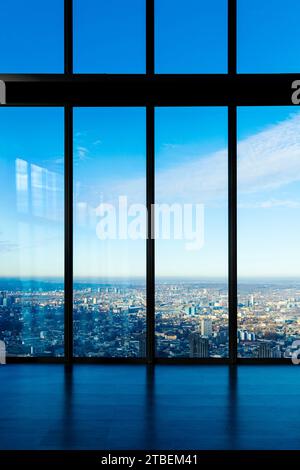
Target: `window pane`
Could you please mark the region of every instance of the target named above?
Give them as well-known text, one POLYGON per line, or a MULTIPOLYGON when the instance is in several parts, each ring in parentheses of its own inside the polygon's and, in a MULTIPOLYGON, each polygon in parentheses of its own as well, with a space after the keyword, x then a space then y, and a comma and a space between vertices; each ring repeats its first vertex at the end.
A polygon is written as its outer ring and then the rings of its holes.
POLYGON ((243 357, 270 357, 277 358, 291 355, 293 341, 300 338, 300 254, 299 243, 300 221, 299 215, 300 201, 299 183, 300 179, 300 114, 292 107, 254 107, 238 109, 239 142, 238 153, 238 331, 238 345, 239 355, 243 357))
POLYGON ((156 73, 227 73, 227 0, 215 0, 211 2, 204 0, 155 0, 155 41, 156 73))
POLYGON ((238 0, 238 72, 243 73, 282 73, 299 72, 300 68, 300 64, 298 46, 298 38, 300 7, 300 0, 252 0, 238 0))
POLYGON ((74 69, 76 73, 145 73, 145 26, 146 22, 145 15, 145 0, 74 0, 74 69))
POLYGON ((74 347, 76 356, 132 357, 145 356, 146 338, 146 296, 145 292, 146 250, 145 232, 143 228, 145 220, 146 164, 145 149, 145 110, 141 108, 75 108, 74 121, 74 218, 74 347))
POLYGON ((162 357, 228 357, 227 232, 227 110, 223 108, 207 108, 156 108, 156 342, 157 354, 162 357))
POLYGON ((64 0, 53 0, 47 2, 43 2, 39 0, 13 0, 13 1, 1 1, 1 19, 0 38, 1 50, 0 73, 63 73, 64 69, 64 0))
POLYGON ((63 110, 58 108, 0 108, 0 197, 1 203, 0 212, 0 340, 5 341, 8 356, 62 356, 64 352, 64 288, 63 284, 64 266, 64 192, 63 188, 64 150, 64 117, 63 110))

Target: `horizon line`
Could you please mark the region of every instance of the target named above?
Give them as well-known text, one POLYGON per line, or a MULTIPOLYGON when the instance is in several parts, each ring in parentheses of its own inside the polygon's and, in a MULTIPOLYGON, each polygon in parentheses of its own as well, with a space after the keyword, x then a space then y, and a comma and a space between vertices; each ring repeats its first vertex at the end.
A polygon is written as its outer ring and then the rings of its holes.
MULTIPOLYGON (((142 280, 146 282, 146 277, 142 276, 130 276, 132 277, 114 276, 101 277, 93 276, 76 276, 72 278, 74 282, 78 281, 82 282, 95 281, 123 281, 142 280)), ((223 276, 208 276, 204 277, 184 276, 171 276, 173 275, 163 276, 157 275, 155 278, 159 280, 176 280, 199 281, 220 281, 228 283, 228 278, 223 276)), ((38 276, 40 277, 32 276, 20 276, 16 275, 8 276, 0 276, 0 280, 24 280, 41 281, 48 280, 59 281, 64 282, 64 276, 38 276)), ((300 280, 300 276, 281 276, 262 275, 260 276, 240 276, 239 279, 242 280, 283 280, 281 281, 290 280, 300 280)))

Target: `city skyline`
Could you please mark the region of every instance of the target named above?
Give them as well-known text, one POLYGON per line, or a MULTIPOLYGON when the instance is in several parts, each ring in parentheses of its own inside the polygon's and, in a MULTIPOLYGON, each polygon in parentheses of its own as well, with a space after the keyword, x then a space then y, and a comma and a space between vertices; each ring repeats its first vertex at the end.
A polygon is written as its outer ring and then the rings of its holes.
MULTIPOLYGON (((228 299, 227 285, 223 282, 195 282, 174 280, 156 283, 155 317, 156 355, 160 357, 227 358, 229 354, 228 299)), ((146 357, 146 287, 144 283, 115 281, 111 283, 104 282, 74 281, 73 316, 74 324, 74 355, 81 357, 146 357)), ((64 296, 63 283, 55 282, 20 282, 20 280, 1 280, 0 285, 0 312, 1 322, 0 337, 6 342, 8 354, 19 356, 64 356, 64 296)), ((239 357, 248 358, 291 358, 295 349, 296 342, 299 338, 300 283, 242 283, 239 290, 237 340, 239 357)))

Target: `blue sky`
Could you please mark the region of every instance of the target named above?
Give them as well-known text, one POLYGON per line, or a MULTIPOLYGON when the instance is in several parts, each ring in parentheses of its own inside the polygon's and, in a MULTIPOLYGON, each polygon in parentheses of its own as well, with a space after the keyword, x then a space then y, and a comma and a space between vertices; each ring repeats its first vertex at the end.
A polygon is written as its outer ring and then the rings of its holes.
MULTIPOLYGON (((227 73, 227 0, 155 0, 155 65, 157 73, 227 73)), ((145 0, 74 0, 74 69, 76 73, 145 73, 145 0)), ((1 3, 1 23, 0 36, 1 50, 0 73, 63 73, 64 65, 64 35, 63 30, 64 0, 52 0, 48 3, 37 0, 16 0, 1 3)), ((298 20, 300 12, 300 4, 298 0, 238 0, 238 73, 249 73, 299 72, 300 68, 298 48, 298 20)))
POLYGON ((63 109, 53 108, 18 108, 0 107, 0 260, 0 276, 38 277, 52 275, 63 276, 63 190, 64 116, 63 109))
MULTIPOLYGON (((63 271, 63 110, 56 108, 0 108, 0 194, 2 203, 0 210, 0 275, 61 276, 63 271)), ((241 276, 299 276, 298 237, 300 228, 299 163, 300 144, 299 115, 296 107, 248 108, 238 110, 239 159, 238 164, 239 205, 238 214, 238 268, 241 276)), ((157 242, 157 272, 158 276, 225 277, 227 267, 227 112, 225 108, 165 108, 156 110, 156 202, 204 203, 205 207, 205 243, 200 253, 186 253, 183 241, 157 242)), ((95 209, 102 200, 114 201, 118 195, 128 195, 130 201, 144 203, 146 188, 145 110, 134 108, 74 109, 74 132, 75 276, 143 276, 145 272, 145 243, 141 241, 99 243, 95 229, 95 209)), ((145 69, 145 0, 124 0, 74 0, 74 64, 76 72, 125 73, 143 73, 145 69)), ((161 73, 225 73, 227 55, 226 0, 210 2, 193 0, 156 0, 156 72, 161 73)), ((42 3, 38 0, 16 1, 2 4, 0 38, 2 46, 0 72, 63 72, 63 0, 42 3)), ((238 71, 243 72, 298 72, 297 23, 300 11, 300 2, 296 0, 251 0, 238 0, 238 71)))
POLYGON ((146 184, 145 172, 146 168, 145 145, 145 108, 75 108, 74 113, 74 217, 75 221, 74 232, 74 275, 81 278, 94 277, 118 277, 127 278, 145 275, 145 242, 141 240, 135 241, 125 241, 113 240, 101 241, 97 238, 96 227, 99 219, 95 214, 95 210, 101 202, 116 204, 118 196, 128 195, 130 202, 145 204, 146 184))
POLYGON ((156 56, 155 65, 157 73, 227 73, 227 0, 216 0, 212 1, 194 0, 177 1, 171 0, 155 0, 155 52, 156 56))
POLYGON ((145 0, 111 0, 107 1, 91 0, 74 0, 74 72, 79 73, 145 73, 145 0))
POLYGON ((238 268, 239 275, 245 277, 270 276, 291 277, 299 277, 300 253, 298 247, 298 241, 300 230, 300 220, 299 216, 300 202, 299 190, 300 174, 300 141, 299 137, 300 127, 300 115, 297 107, 247 108, 238 109, 238 135, 239 139, 238 158, 238 268))
MULTIPOLYGON (((96 236, 96 224, 98 220, 92 213, 101 201, 116 203, 116 196, 123 195, 127 196, 130 203, 145 203, 146 186, 145 171, 146 167, 145 122, 145 109, 110 109, 89 108, 75 110, 74 126, 75 130, 75 185, 77 189, 75 197, 76 202, 75 255, 75 275, 104 276, 145 276, 145 244, 144 240, 134 241, 99 241, 96 236)), ((202 167, 208 154, 213 154, 216 150, 226 148, 227 140, 227 108, 189 108, 176 109, 164 108, 156 111, 156 203, 206 203, 200 181, 198 190, 189 191, 189 169, 191 164, 202 167), (169 171, 181 171, 182 186, 179 191, 180 181, 171 181, 169 171)), ((226 275, 227 263, 227 245, 226 224, 227 220, 226 187, 227 170, 225 153, 223 157, 223 179, 220 188, 216 188, 212 208, 208 208, 206 216, 206 243, 204 249, 197 253, 185 251, 185 241, 157 241, 157 275, 166 276, 174 275, 195 276, 199 273, 199 262, 202 276, 226 275)))
POLYGON ((156 240, 156 272, 158 276, 179 276, 183 272, 185 277, 226 277, 227 267, 227 152, 217 153, 227 148, 227 108, 209 108, 164 108, 156 109, 156 203, 204 204, 204 246, 198 251, 188 251, 186 247, 186 240, 156 240), (219 175, 211 187, 206 182, 212 179, 211 170, 216 171, 219 175), (216 162, 219 168, 214 168, 216 162))
MULTIPOLYGON (((61 276, 63 269, 63 110, 58 108, 0 108, 0 196, 2 201, 0 217, 0 276, 61 276)), ((299 193, 300 169, 300 114, 297 107, 238 108, 238 268, 241 277, 275 276, 288 277, 299 277, 300 198, 299 193)), ((141 108, 81 108, 74 110, 74 233, 75 275, 79 277, 137 277, 145 274, 145 244, 143 240, 125 240, 100 241, 96 235, 97 218, 94 213, 100 202, 115 202, 118 195, 127 195, 130 202, 144 203, 146 187, 145 172, 145 110, 141 108)), ((157 256, 156 267, 158 276, 207 277, 225 277, 227 268, 227 108, 205 108, 161 108, 156 110, 156 202, 204 203, 205 228, 203 249, 196 252, 187 252, 184 241, 157 241, 157 256)))
POLYGON ((1 19, 0 38, 1 50, 0 73, 63 73, 64 69, 64 49, 63 45, 64 35, 64 19, 63 0, 39 1, 41 0, 14 0, 12 1, 1 1, 1 19))
MULTIPOLYGON (((156 42, 155 47, 155 65, 157 73, 227 73, 227 0, 216 0, 212 2, 193 0, 182 1, 166 0, 156 0, 155 29, 156 42)), ((145 40, 146 36, 145 5, 145 0, 112 0, 108 1, 90 0, 75 0, 74 7, 74 70, 78 73, 145 73, 145 40)))
POLYGON ((299 49, 298 44, 298 37, 300 6, 299 0, 238 0, 238 20, 237 39, 238 43, 237 66, 239 73, 295 73, 300 71, 299 49))

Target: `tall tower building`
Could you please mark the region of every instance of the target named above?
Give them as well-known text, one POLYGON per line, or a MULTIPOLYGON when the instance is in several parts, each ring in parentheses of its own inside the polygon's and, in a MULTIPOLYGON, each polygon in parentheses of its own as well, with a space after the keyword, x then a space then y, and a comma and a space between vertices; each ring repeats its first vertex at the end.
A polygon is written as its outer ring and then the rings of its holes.
POLYGON ((209 319, 206 318, 201 320, 200 331, 201 331, 201 335, 204 336, 210 337, 212 334, 212 321, 209 319))
POLYGON ((146 333, 142 333, 140 336, 139 341, 139 356, 142 357, 146 357, 147 353, 147 340, 146 333))
POLYGON ((207 358, 209 355, 209 342, 208 337, 203 337, 200 333, 196 332, 197 333, 192 333, 190 337, 190 357, 193 358, 207 358))
POLYGON ((273 353, 272 348, 270 343, 266 342, 261 342, 259 345, 258 354, 258 358, 271 358, 273 357, 273 353))
POLYGON ((275 358, 281 358, 282 356, 281 351, 279 346, 276 346, 272 348, 272 357, 275 358))

